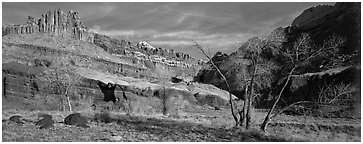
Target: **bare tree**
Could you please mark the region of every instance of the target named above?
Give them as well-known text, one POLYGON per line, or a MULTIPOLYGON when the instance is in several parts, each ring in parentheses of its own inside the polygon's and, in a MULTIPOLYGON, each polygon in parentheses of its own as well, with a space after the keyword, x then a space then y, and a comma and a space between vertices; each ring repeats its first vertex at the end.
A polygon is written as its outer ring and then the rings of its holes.
POLYGON ((269 59, 264 56, 267 51, 271 51, 271 49, 278 49, 283 41, 282 35, 278 33, 272 33, 272 34, 259 38, 255 37, 250 41, 246 43, 247 45, 242 51, 242 58, 248 61, 247 67, 247 71, 244 75, 246 83, 245 86, 245 93, 244 97, 246 101, 245 102, 244 112, 243 113, 246 120, 242 120, 246 125, 246 129, 249 129, 251 125, 252 103, 256 97, 261 96, 260 91, 265 88, 269 87, 269 85, 272 81, 272 72, 274 68, 274 64, 269 59))
MULTIPOLYGON (((265 118, 260 128, 264 131, 272 118, 276 116, 270 117, 280 99, 284 91, 290 80, 292 75, 296 72, 296 69, 308 66, 310 66, 312 61, 317 58, 325 56, 336 53, 336 50, 343 44, 344 40, 340 37, 333 36, 326 40, 322 46, 315 46, 313 43, 312 39, 309 34, 304 33, 296 40, 298 41, 294 42, 293 47, 284 49, 283 48, 280 52, 281 56, 285 58, 287 62, 287 64, 291 66, 285 82, 276 99, 265 118)), ((281 113, 281 111, 277 113, 277 114, 281 113)), ((288 106, 289 107, 292 105, 288 106)))
POLYGON ((215 65, 212 59, 209 55, 207 55, 203 49, 197 42, 193 40, 194 44, 193 46, 197 47, 208 59, 211 63, 212 65, 217 71, 222 78, 228 89, 229 95, 229 101, 231 112, 232 115, 235 121, 237 127, 239 124, 239 122, 237 116, 236 117, 235 112, 233 104, 233 99, 231 98, 233 98, 231 93, 231 89, 228 82, 226 78, 222 73, 219 68, 215 65))
POLYGON ((67 98, 68 108, 69 106, 69 111, 72 112, 72 107, 70 98, 69 93, 71 87, 81 79, 81 77, 78 77, 77 79, 70 83, 69 82, 65 91, 65 97, 67 98))
POLYGON ((79 81, 81 77, 74 74, 75 68, 69 64, 69 60, 65 55, 64 57, 60 57, 54 62, 58 63, 53 65, 57 66, 49 70, 46 75, 46 81, 50 82, 49 87, 52 91, 54 94, 58 95, 63 104, 63 109, 64 111, 67 104, 67 106, 69 111, 72 111, 72 106, 71 101, 70 92, 72 89, 73 85, 79 81))
MULTIPOLYGON (((230 101, 231 105, 231 111, 236 122, 236 125, 243 126, 245 125, 246 129, 250 128, 252 119, 253 108, 252 104, 255 98, 262 95, 258 93, 264 88, 268 87, 272 80, 272 71, 274 64, 262 55, 270 49, 278 49, 275 47, 279 47, 283 41, 282 35, 278 31, 264 37, 256 37, 251 39, 242 46, 244 48, 240 48, 240 56, 232 61, 236 64, 232 67, 237 67, 237 71, 237 75, 232 76, 234 79, 230 79, 238 91, 244 91, 243 100, 243 105, 242 109, 233 109, 233 103, 234 102, 230 101), (239 115, 239 119, 237 118, 236 113, 240 114, 239 115), (240 70, 245 72, 238 72, 240 70)), ((220 69, 215 65, 211 58, 207 55, 199 44, 194 41, 196 47, 201 50, 206 57, 210 60, 212 65, 217 71, 222 78, 224 82, 227 86, 229 92, 232 91, 225 75, 221 73, 220 69)))

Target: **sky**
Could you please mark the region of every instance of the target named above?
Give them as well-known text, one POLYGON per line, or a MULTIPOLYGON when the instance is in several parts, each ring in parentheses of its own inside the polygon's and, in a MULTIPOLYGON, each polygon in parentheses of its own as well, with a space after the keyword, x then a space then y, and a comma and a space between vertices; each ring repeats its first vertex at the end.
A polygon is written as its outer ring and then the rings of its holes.
POLYGON ((120 2, 114 3, 86 2, 47 2, 36 2, 31 3, 23 2, 2 2, 2 26, 12 24, 22 24, 26 22, 27 16, 31 16, 39 18, 50 9, 57 9, 78 11, 82 22, 91 30, 98 33, 108 35, 117 38, 131 41, 135 44, 139 41, 146 41, 155 47, 160 47, 186 53, 197 59, 204 59, 203 56, 196 48, 192 47, 193 40, 197 42, 212 56, 219 51, 228 53, 235 52, 244 42, 253 37, 262 35, 272 31, 279 27, 284 27, 290 25, 294 19, 306 9, 310 7, 325 4, 333 5, 335 3, 291 2, 258 2, 254 3, 242 2, 183 2, 179 3, 175 2, 168 3, 154 2, 120 2))

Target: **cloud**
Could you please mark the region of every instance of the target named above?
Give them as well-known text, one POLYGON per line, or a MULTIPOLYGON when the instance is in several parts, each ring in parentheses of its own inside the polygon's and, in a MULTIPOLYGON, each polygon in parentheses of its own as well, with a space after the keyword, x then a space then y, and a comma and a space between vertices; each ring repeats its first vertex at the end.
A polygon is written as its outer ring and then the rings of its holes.
POLYGON ((177 22, 177 24, 179 24, 183 22, 185 20, 190 17, 205 18, 208 16, 202 14, 196 13, 186 12, 188 13, 182 13, 180 17, 176 20, 177 22))
POLYGON ((100 34, 107 35, 113 37, 124 37, 132 39, 135 38, 149 37, 155 34, 157 32, 154 30, 101 30, 100 26, 96 25, 95 25, 89 30, 100 34))
POLYGON ((166 39, 167 38, 157 39, 149 39, 149 43, 157 47, 172 48, 184 49, 189 48, 189 50, 192 50, 191 47, 193 44, 193 40, 197 42, 204 47, 210 51, 214 53, 218 51, 224 51, 230 53, 231 53, 230 49, 235 50, 242 45, 242 42, 246 41, 254 35, 250 34, 246 34, 242 33, 236 34, 217 34, 209 35, 200 33, 192 32, 190 34, 195 36, 194 38, 190 37, 187 34, 185 37, 181 37, 175 34, 182 34, 184 33, 189 34, 188 31, 186 32, 166 33, 165 35, 170 36, 166 39))
POLYGON ((100 8, 102 12, 103 10, 103 14, 104 16, 109 14, 116 9, 116 6, 110 3, 103 3, 101 4, 103 5, 99 6, 99 10, 100 8))
POLYGON ((187 31, 176 31, 168 32, 160 33, 153 35, 153 38, 171 38, 184 39, 188 38, 191 39, 191 38, 203 35, 203 34, 199 32, 186 30, 187 31))
POLYGON ((166 46, 164 45, 171 46, 184 46, 189 45, 191 46, 193 44, 192 41, 182 40, 173 40, 167 41, 161 40, 163 41, 148 41, 148 43, 152 44, 150 45, 161 46, 166 46))
POLYGON ((92 30, 98 33, 108 35, 116 38, 125 39, 131 41, 138 41, 145 40, 150 42, 154 45, 171 49, 179 49, 194 54, 195 50, 191 49, 191 40, 196 40, 210 49, 210 51, 220 51, 230 52, 237 49, 238 45, 252 37, 260 35, 273 30, 278 27, 290 25, 292 20, 304 10, 309 7, 318 5, 321 3, 285 3, 271 3, 235 2, 231 3, 225 2, 189 2, 179 3, 175 2, 167 3, 156 2, 150 3, 142 2, 135 3, 131 2, 95 3, 87 3, 77 2, 73 3, 63 2, 44 2, 36 3, 20 2, 14 3, 8 2, 4 2, 2 8, 3 24, 21 24, 25 22, 28 15, 38 18, 49 9, 61 8, 65 11, 72 10, 79 12, 82 22, 92 30))

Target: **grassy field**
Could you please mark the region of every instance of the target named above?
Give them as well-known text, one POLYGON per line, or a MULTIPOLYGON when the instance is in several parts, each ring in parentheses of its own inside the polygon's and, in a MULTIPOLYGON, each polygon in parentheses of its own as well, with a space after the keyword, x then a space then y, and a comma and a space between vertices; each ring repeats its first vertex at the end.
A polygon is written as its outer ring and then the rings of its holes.
POLYGON ((229 110, 222 110, 202 109, 198 111, 187 112, 182 116, 177 118, 159 115, 149 116, 131 115, 116 113, 110 113, 109 116, 110 123, 99 122, 95 121, 93 112, 83 111, 82 114, 89 118, 90 128, 82 128, 66 125, 62 123, 65 117, 70 113, 66 112, 50 111, 37 111, 29 112, 27 111, 3 110, 2 117, 3 121, 2 126, 2 142, 46 141, 57 142, 61 141, 65 142, 72 141, 107 141, 145 142, 154 141, 169 141, 173 142, 177 141, 181 142, 188 141, 217 142, 242 141, 360 141, 360 119, 356 120, 352 119, 323 119, 308 117, 289 116, 283 115, 279 116, 270 124, 266 133, 264 133, 258 130, 259 121, 266 113, 262 111, 255 111, 254 128, 247 130, 240 128, 233 127, 233 121, 229 114, 229 110), (56 123, 54 128, 40 130, 34 124, 38 119, 38 114, 47 113, 52 115, 56 123), (27 120, 24 125, 19 125, 6 121, 11 115, 20 115, 27 120))

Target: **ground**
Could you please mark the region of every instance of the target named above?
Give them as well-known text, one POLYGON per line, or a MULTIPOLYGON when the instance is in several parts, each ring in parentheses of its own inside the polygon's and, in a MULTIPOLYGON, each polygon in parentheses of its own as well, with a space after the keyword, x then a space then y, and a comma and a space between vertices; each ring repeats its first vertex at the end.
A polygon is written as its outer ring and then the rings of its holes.
POLYGON ((303 116, 292 116, 282 115, 275 118, 268 127, 266 133, 259 131, 258 126, 267 112, 264 110, 256 110, 254 117, 253 129, 247 130, 240 128, 234 127, 233 121, 228 109, 216 110, 204 108, 197 111, 187 112, 178 118, 159 115, 148 116, 132 115, 121 113, 110 113, 111 123, 106 123, 98 122, 92 120, 92 111, 80 112, 90 119, 90 128, 83 128, 65 125, 62 121, 70 112, 48 111, 35 111, 31 112, 25 111, 7 110, 3 110, 2 117, 3 121, 2 126, 3 133, 2 134, 2 142, 47 141, 55 142, 62 141, 103 141, 107 142, 112 141, 141 142, 145 142, 154 141, 158 142, 163 141, 179 142, 190 141, 219 142, 240 141, 360 141, 360 119, 350 119, 318 118, 303 116), (52 115, 56 123, 54 128, 39 130, 34 124, 38 119, 38 115, 44 113, 48 113, 52 115), (28 120, 23 126, 5 122, 11 115, 19 115, 28 120))

